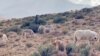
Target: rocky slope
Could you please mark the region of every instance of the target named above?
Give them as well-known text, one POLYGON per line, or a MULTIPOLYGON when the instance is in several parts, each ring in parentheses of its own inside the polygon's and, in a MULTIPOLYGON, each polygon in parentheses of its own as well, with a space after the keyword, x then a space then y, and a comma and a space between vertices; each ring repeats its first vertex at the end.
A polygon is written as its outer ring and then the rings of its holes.
MULTIPOLYGON (((3 46, 0 42, 0 56, 32 56, 33 53, 37 51, 39 47, 46 44, 51 43, 57 40, 60 40, 64 42, 64 45, 67 45, 69 43, 74 43, 73 34, 76 30, 81 29, 88 29, 98 32, 96 33, 100 33, 99 31, 100 27, 100 6, 96 6, 98 7, 90 8, 85 8, 78 11, 69 11, 62 13, 53 14, 39 15, 33 16, 17 19, 8 20, 0 22, 0 29, 1 33, 6 34, 8 38, 8 39, 7 43, 3 44, 3 46)), ((99 44, 97 45, 92 46, 95 47, 99 46, 98 47, 97 51, 96 49, 95 51, 94 56, 99 56, 100 54, 99 48, 100 46, 99 44)), ((75 53, 72 55, 77 56, 79 56, 77 55, 81 53, 79 53, 75 53)), ((82 54, 84 55, 84 51, 82 54)), ((2 38, 0 39, 1 41, 2 39, 2 38)), ((92 52, 92 51, 90 52, 91 54, 92 52)), ((88 52, 90 51, 86 51, 88 52)))

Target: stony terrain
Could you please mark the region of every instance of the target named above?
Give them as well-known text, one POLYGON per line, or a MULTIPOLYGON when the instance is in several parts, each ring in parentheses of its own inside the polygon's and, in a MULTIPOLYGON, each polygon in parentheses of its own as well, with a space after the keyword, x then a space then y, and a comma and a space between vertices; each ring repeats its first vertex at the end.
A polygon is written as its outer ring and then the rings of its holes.
MULTIPOLYGON (((98 33, 99 35, 100 33, 100 6, 96 6, 98 7, 90 8, 85 8, 78 11, 77 10, 75 11, 64 12, 64 13, 53 14, 39 15, 33 16, 17 19, 13 18, 15 19, 8 20, 4 21, 6 20, 0 22, 0 30, 1 34, 0 39, 0 56, 38 56, 33 54, 36 52, 38 52, 39 47, 43 46, 47 47, 44 45, 49 44, 53 44, 54 42, 59 40, 63 42, 63 46, 64 45, 68 46, 69 43, 74 43, 74 40, 73 35, 76 30, 83 29, 89 29, 98 33), (2 34, 6 34, 8 39, 5 44, 3 41, 2 43, 2 34)), ((73 55, 71 56, 80 56, 80 54, 82 54, 81 56, 100 56, 100 42, 97 42, 95 43, 99 45, 93 45, 89 50, 91 51, 88 51, 88 48, 85 52, 87 53, 81 52, 83 53, 76 52, 78 53, 74 53, 74 52, 73 50, 73 55), (98 49, 93 50, 92 51, 93 47, 98 49), (89 52, 89 55, 88 54, 89 52), (88 55, 85 55, 86 54, 88 55)), ((60 53, 64 54, 61 56, 69 56, 71 55, 67 55, 62 52, 60 52, 60 53)), ((52 56, 57 56, 60 54, 56 55, 56 54, 52 56)), ((83 49, 80 48, 79 51, 80 49, 82 51, 83 49)), ((58 52, 59 53, 59 49, 58 52)), ((42 54, 41 56, 43 56, 42 54)), ((47 56, 46 54, 45 56, 47 56)), ((72 46, 71 47, 72 49, 72 46)))

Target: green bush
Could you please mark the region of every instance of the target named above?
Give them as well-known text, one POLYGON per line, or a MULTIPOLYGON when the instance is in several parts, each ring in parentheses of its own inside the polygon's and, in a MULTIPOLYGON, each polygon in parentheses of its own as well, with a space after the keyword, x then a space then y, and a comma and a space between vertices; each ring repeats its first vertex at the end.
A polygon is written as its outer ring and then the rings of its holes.
POLYGON ((26 22, 22 24, 21 28, 26 28, 24 27, 30 26, 30 22, 26 22))
POLYGON ((40 53, 34 52, 32 56, 41 56, 40 53))
POLYGON ((39 49, 40 55, 43 56, 52 56, 54 48, 53 50, 53 46, 48 45, 46 46, 41 46, 39 49))
POLYGON ((39 26, 41 25, 45 25, 47 23, 45 19, 43 19, 38 16, 37 15, 34 19, 34 20, 26 22, 24 22, 21 26, 22 30, 24 28, 25 29, 29 29, 33 30, 34 33, 37 33, 38 31, 39 26))
POLYGON ((19 33, 21 30, 22 29, 18 26, 14 26, 9 28, 4 29, 4 32, 14 32, 19 33))
POLYGON ((3 26, 3 22, 0 22, 0 26, 3 26))
POLYGON ((27 43, 26 46, 27 48, 31 48, 33 45, 31 43, 27 43))
POLYGON ((75 17, 75 19, 84 19, 84 16, 82 15, 77 14, 75 17))
POLYGON ((81 55, 79 56, 89 56, 90 47, 88 46, 89 47, 82 48, 80 51, 81 55))
POLYGON ((72 55, 70 54, 75 52, 77 48, 75 44, 68 44, 66 47, 66 53, 68 56, 72 55))
POLYGON ((57 17, 59 18, 55 18, 53 21, 53 23, 63 23, 67 20, 64 18, 63 18, 57 17))
POLYGON ((64 45, 62 44, 60 44, 58 49, 61 51, 64 51, 64 45))
POLYGON ((84 8, 80 11, 83 12, 89 13, 93 10, 89 8, 88 8, 84 8))
POLYGON ((54 52, 55 48, 51 45, 43 45, 39 47, 38 52, 40 53, 34 53, 33 56, 37 55, 42 56, 52 56, 54 52))
POLYGON ((34 21, 35 24, 44 25, 46 24, 46 19, 45 21, 42 17, 41 19, 37 14, 34 21))
POLYGON ((46 20, 42 19, 38 19, 35 23, 35 24, 44 25, 46 24, 46 20))
POLYGON ((38 31, 38 29, 40 25, 34 24, 31 25, 27 28, 30 29, 35 33, 39 32, 38 31))
POLYGON ((80 49, 83 49, 87 47, 89 45, 87 44, 83 44, 77 47, 80 49))

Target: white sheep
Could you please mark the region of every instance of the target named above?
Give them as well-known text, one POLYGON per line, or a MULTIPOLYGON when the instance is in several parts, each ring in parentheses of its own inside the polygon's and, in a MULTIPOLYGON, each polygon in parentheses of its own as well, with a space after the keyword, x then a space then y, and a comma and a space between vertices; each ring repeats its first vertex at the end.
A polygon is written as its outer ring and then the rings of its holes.
POLYGON ((77 32, 76 30, 74 34, 75 42, 82 40, 88 40, 89 42, 93 42, 98 40, 98 35, 95 31, 87 30, 77 30, 77 32))

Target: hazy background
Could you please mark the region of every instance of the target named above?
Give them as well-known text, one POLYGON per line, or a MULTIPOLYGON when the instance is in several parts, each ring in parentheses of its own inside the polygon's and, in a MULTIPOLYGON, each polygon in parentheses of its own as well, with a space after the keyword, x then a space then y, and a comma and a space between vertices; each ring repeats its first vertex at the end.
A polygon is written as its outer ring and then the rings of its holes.
POLYGON ((98 0, 0 0, 0 15, 1 17, 12 18, 16 17, 17 18, 31 16, 38 14, 55 13, 62 12, 64 12, 70 10, 80 9, 86 7, 96 6, 100 4, 100 1, 98 0))

